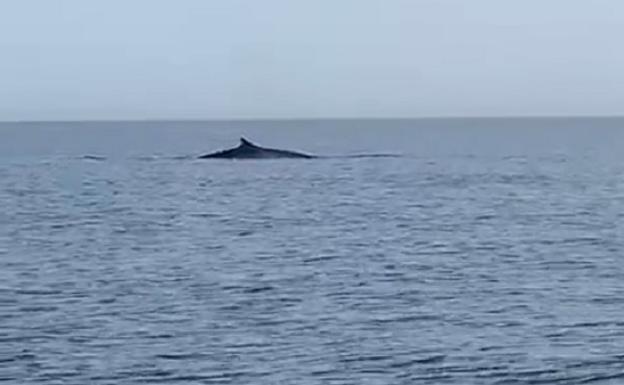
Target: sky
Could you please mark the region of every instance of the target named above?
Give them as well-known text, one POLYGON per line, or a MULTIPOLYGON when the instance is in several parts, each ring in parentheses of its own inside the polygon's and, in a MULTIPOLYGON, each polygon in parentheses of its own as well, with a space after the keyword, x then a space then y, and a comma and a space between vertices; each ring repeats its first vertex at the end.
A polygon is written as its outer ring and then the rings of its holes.
POLYGON ((479 116, 624 115, 624 0, 116 0, 96 1, 74 0, 0 0, 0 120, 230 119, 353 118, 479 116))

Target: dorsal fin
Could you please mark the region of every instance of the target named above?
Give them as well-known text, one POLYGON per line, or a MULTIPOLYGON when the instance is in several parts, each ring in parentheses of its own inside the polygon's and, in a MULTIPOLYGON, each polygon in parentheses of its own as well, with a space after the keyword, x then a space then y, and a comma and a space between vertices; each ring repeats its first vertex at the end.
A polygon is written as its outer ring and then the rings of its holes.
POLYGON ((241 137, 240 140, 240 145, 243 146, 248 146, 255 147, 255 145, 243 137, 241 137))

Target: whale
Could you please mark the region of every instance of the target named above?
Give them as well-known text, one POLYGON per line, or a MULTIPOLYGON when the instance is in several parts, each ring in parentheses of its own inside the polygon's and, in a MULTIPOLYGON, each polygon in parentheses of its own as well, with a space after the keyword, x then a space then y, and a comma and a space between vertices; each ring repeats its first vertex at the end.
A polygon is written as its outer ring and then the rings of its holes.
POLYGON ((238 147, 233 148, 198 156, 199 159, 273 159, 284 158, 307 159, 318 158, 313 155, 287 150, 268 148, 262 147, 253 143, 242 136, 238 147))

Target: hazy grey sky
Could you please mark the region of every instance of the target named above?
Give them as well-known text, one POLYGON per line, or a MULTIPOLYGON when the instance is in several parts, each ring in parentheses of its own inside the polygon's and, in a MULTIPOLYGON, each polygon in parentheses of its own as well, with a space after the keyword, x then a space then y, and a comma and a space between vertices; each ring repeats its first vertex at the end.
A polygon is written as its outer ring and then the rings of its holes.
POLYGON ((624 114, 624 0, 611 0, 0 0, 0 120, 60 119, 318 117, 385 117, 490 115, 579 115, 624 114))

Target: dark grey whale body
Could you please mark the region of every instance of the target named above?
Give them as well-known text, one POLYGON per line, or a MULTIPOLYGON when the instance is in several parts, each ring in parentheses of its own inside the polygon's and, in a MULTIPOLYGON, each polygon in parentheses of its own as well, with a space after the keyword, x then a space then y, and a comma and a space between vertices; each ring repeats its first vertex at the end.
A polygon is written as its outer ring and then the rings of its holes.
POLYGON ((239 146, 235 148, 230 149, 204 155, 200 156, 199 159, 265 159, 288 158, 294 158, 309 159, 316 158, 316 156, 290 151, 277 149, 265 148, 259 146, 241 137, 239 146))

